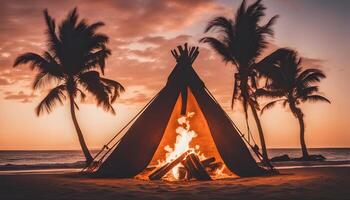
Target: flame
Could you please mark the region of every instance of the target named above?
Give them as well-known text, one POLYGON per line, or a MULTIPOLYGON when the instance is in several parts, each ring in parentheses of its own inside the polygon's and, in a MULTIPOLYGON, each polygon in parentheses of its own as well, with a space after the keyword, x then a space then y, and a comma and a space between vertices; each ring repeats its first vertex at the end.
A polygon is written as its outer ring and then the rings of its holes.
MULTIPOLYGON (((191 142, 193 138, 197 137, 197 133, 193 130, 191 130, 190 121, 190 119, 196 114, 193 112, 188 112, 187 115, 181 117, 177 119, 177 121, 179 125, 176 129, 175 131, 177 134, 175 143, 173 148, 168 145, 165 146, 164 149, 166 152, 166 156, 165 161, 162 162, 158 161, 158 165, 160 166, 164 164, 165 163, 169 163, 171 162, 186 152, 191 152, 196 153, 199 157, 201 159, 205 159, 204 155, 200 153, 199 149, 200 147, 201 146, 197 145, 196 144, 194 148, 190 147, 190 142, 191 142)), ((179 164, 172 169, 172 174, 175 179, 179 179, 179 169, 182 165, 183 164, 179 164)))
POLYGON ((216 170, 215 173, 215 177, 222 177, 226 175, 227 174, 223 174, 225 173, 223 172, 225 168, 225 166, 220 167, 222 168, 216 170))
MULTIPOLYGON (((190 147, 190 144, 193 139, 197 137, 198 134, 193 130, 191 130, 190 119, 196 114, 193 112, 188 112, 187 115, 182 116, 177 119, 179 125, 175 131, 177 133, 176 140, 173 147, 167 145, 163 148, 166 152, 165 156, 165 160, 162 161, 158 160, 158 167, 160 167, 175 160, 176 159, 186 152, 190 153, 194 153, 198 156, 201 161, 207 158, 199 151, 200 147, 198 144, 193 147, 190 147)), ((178 180, 180 179, 179 168, 184 166, 180 162, 177 166, 173 167, 171 173, 169 173, 172 177, 178 180)), ((215 179, 221 178, 227 176, 224 172, 225 166, 220 167, 222 168, 216 170, 213 175, 214 175, 215 179)))

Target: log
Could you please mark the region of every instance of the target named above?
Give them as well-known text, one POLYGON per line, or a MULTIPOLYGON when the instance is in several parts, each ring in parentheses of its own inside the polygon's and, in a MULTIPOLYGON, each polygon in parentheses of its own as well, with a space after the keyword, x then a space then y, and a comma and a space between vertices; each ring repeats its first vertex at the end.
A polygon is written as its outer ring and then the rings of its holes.
POLYGON ((195 178, 198 180, 212 180, 210 176, 205 169, 201 163, 197 155, 196 155, 192 153, 188 155, 189 160, 190 159, 194 166, 196 171, 195 174, 195 178))
POLYGON ((201 162, 203 166, 204 167, 208 167, 211 163, 215 162, 216 158, 215 160, 215 157, 212 157, 205 159, 201 161, 201 162))
POLYGON ((158 174, 162 172, 165 168, 169 166, 170 163, 166 163, 166 164, 155 170, 149 175, 150 180, 158 180, 156 176, 160 176, 158 174))
POLYGON ((178 169, 179 175, 178 179, 181 180, 183 180, 187 178, 186 176, 187 172, 186 168, 184 167, 179 167, 178 169))
POLYGON ((196 169, 194 165, 189 157, 188 157, 184 160, 183 164, 185 168, 187 171, 187 177, 186 177, 188 180, 192 178, 196 178, 198 175, 196 169))
MULTIPOLYGON (((212 157, 205 159, 201 161, 201 162, 204 167, 208 167, 214 163, 216 159, 214 158, 216 157, 212 157)), ((156 169, 156 166, 149 166, 144 170, 147 171, 152 171, 156 169)), ((184 163, 181 164, 184 165, 184 163)), ((218 164, 217 162, 216 164, 218 164)))
POLYGON ((212 172, 219 168, 221 168, 223 164, 222 162, 216 162, 214 163, 213 163, 206 167, 207 170, 208 168, 208 171, 212 172))
POLYGON ((143 171, 147 172, 150 172, 156 169, 156 167, 154 166, 150 166, 148 167, 143 171))
MULTIPOLYGON (((202 164, 205 169, 207 168, 209 169, 214 168, 214 170, 218 168, 220 165, 214 163, 214 165, 213 166, 213 162, 215 162, 215 157, 211 157, 206 159, 205 159, 201 161, 202 164)), ((189 167, 188 163, 184 162, 187 160, 185 159, 182 163, 182 164, 185 168, 187 172, 186 180, 187 178, 188 180, 194 177, 193 176, 191 173, 191 170, 193 174, 195 170, 193 165, 190 165, 189 167), (191 168, 192 166, 192 170, 191 168)))
POLYGON ((152 180, 159 180, 166 174, 174 167, 178 164, 183 160, 185 159, 188 154, 188 152, 186 152, 179 156, 178 158, 171 162, 166 164, 160 168, 156 170, 149 175, 149 179, 152 180))

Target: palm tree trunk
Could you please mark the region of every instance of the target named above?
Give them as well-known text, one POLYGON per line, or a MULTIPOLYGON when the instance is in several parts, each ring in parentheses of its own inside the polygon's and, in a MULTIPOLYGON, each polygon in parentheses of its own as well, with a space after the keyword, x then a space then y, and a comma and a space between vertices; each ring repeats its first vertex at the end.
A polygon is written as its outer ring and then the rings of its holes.
POLYGON ((306 145, 305 140, 305 127, 302 113, 297 112, 299 113, 297 113, 297 118, 299 122, 300 128, 300 142, 302 151, 302 155, 303 159, 308 159, 309 157, 309 156, 306 145))
POLYGON ((84 139, 83 135, 76 118, 74 100, 72 96, 71 95, 69 96, 70 100, 70 106, 71 116, 76 130, 81 147, 83 152, 86 159, 86 164, 89 165, 93 160, 93 159, 89 151, 84 139))
POLYGON ((263 131, 260 120, 258 116, 257 112, 252 102, 249 102, 250 107, 252 111, 254 117, 258 130, 260 140, 261 144, 263 160, 262 162, 267 166, 270 166, 268 157, 266 145, 264 137, 263 131))

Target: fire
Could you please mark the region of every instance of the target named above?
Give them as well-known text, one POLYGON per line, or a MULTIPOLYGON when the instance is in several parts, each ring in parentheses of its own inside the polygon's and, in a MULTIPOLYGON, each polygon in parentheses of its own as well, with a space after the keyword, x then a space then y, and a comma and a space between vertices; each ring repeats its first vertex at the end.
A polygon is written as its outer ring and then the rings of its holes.
MULTIPOLYGON (((165 160, 162 161, 158 160, 158 167, 164 166, 165 164, 173 162, 175 160, 185 153, 187 152, 188 154, 192 153, 196 154, 201 161, 206 159, 203 153, 200 152, 200 146, 197 144, 192 147, 190 145, 191 141, 199 135, 193 130, 191 130, 190 119, 196 114, 193 112, 188 112, 187 115, 182 116, 177 119, 178 125, 175 131, 177 135, 176 140, 173 147, 167 145, 163 148, 166 152, 165 156, 165 160)), ((185 166, 180 163, 171 169, 171 173, 168 174, 172 177, 167 178, 173 179, 180 180, 180 168, 185 166)), ((215 179, 218 179, 227 175, 223 172, 226 166, 223 165, 220 169, 216 169, 216 170, 212 172, 215 179)))
MULTIPOLYGON (((176 129, 175 131, 177 134, 175 143, 173 148, 168 145, 163 148, 167 152, 166 155, 165 161, 162 162, 158 161, 160 165, 171 162, 186 152, 191 152, 196 153, 199 157, 201 159, 205 159, 204 155, 200 153, 199 149, 200 147, 199 145, 195 145, 195 147, 190 147, 190 142, 191 142, 193 138, 197 137, 197 133, 193 130, 191 130, 190 121, 190 119, 196 114, 193 112, 188 112, 187 115, 181 117, 177 119, 177 121, 179 125, 176 129)), ((179 164, 172 169, 172 174, 175 179, 179 179, 179 168, 183 165, 179 164)))

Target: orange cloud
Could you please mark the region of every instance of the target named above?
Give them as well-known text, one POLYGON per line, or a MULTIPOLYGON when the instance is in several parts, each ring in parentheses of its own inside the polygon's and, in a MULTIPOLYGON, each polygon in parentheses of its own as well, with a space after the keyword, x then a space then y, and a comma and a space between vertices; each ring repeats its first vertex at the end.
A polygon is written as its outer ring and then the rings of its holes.
POLYGON ((19 93, 15 93, 8 91, 3 93, 5 94, 5 95, 4 99, 9 100, 17 100, 23 103, 27 103, 32 102, 32 100, 36 97, 37 97, 34 93, 28 94, 22 91, 17 92, 19 93))

